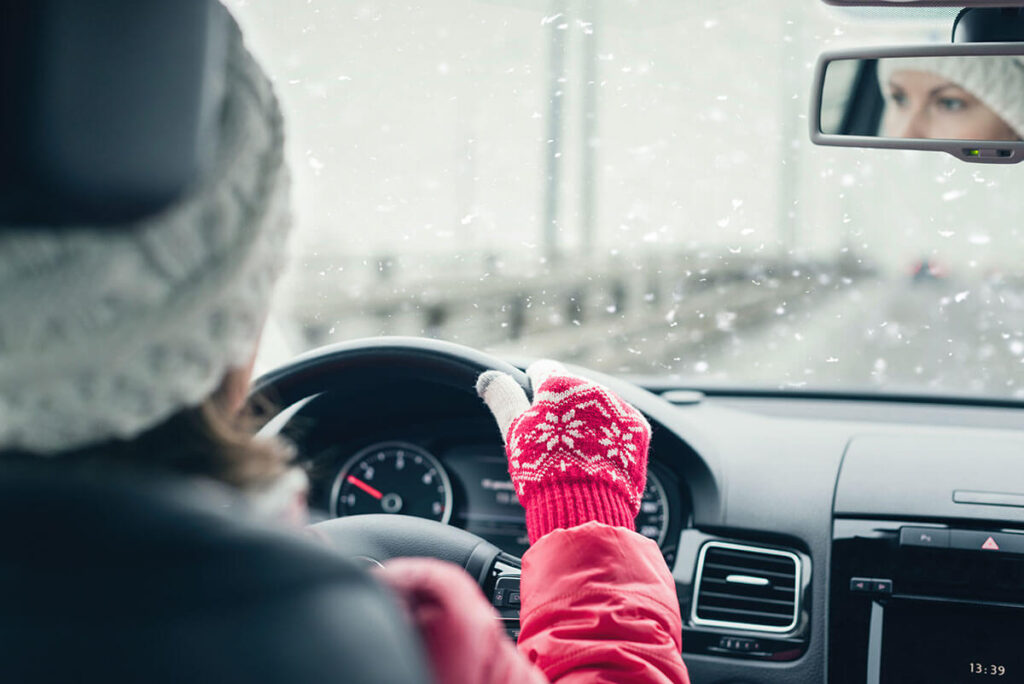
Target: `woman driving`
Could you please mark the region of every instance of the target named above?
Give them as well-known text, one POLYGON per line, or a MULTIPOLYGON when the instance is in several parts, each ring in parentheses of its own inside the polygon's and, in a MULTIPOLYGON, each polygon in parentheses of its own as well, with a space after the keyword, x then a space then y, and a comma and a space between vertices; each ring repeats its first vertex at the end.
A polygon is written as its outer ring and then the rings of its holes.
POLYGON ((372 576, 299 534, 275 533, 273 519, 298 527, 304 520, 305 481, 286 443, 256 437, 242 410, 255 352, 275 280, 282 269, 289 223, 282 117, 273 90, 231 22, 215 164, 185 196, 158 213, 124 225, 4 226, 0 234, 0 504, 8 530, 0 563, 5 578, 0 633, 8 681, 304 681, 571 682, 688 682, 681 654, 681 619, 673 580, 656 544, 632 531, 645 481, 650 429, 642 415, 606 389, 575 377, 551 361, 530 367, 533 402, 510 376, 485 372, 476 387, 505 437, 511 477, 525 510, 531 547, 523 558, 521 635, 517 650, 476 584, 458 567, 433 560, 405 558, 372 576), (428 672, 401 669, 419 652, 428 672))
POLYGON ((1018 141, 1024 137, 1024 59, 1014 56, 950 56, 945 57, 893 58, 878 60, 878 77, 886 104, 882 124, 883 134, 888 137, 930 139, 1018 141))

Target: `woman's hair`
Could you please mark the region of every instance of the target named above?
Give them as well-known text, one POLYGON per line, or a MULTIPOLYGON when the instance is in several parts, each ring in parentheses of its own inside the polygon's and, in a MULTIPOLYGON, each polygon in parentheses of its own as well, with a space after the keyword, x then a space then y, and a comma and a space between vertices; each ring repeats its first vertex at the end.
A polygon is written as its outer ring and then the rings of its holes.
POLYGON ((181 411, 160 425, 128 442, 113 442, 101 447, 81 450, 81 456, 98 458, 109 462, 122 460, 130 464, 146 464, 181 474, 207 476, 241 488, 268 486, 286 470, 292 457, 292 451, 277 440, 255 437, 255 420, 247 415, 235 417, 229 415, 215 395, 198 406, 181 411))
POLYGON ((160 471, 190 476, 206 476, 243 489, 257 489, 271 485, 288 467, 293 457, 292 448, 278 439, 255 436, 258 421, 249 414, 231 415, 217 393, 197 406, 181 410, 162 423, 130 440, 111 440, 55 455, 51 459, 76 470, 111 467, 139 471, 160 471))

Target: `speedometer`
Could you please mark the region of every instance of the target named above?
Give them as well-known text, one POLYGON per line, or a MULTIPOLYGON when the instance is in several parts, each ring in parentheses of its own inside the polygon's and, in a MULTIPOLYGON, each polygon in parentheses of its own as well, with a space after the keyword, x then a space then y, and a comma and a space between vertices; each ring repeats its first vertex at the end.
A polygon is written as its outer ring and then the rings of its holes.
POLYGON ((661 546, 664 542, 669 527, 669 516, 667 496, 663 485, 652 469, 648 471, 646 483, 641 502, 640 511, 635 520, 636 531, 645 536, 654 540, 661 546))
POLYGON ((451 517, 452 501, 452 488, 447 474, 435 457, 419 447, 405 443, 392 442, 373 445, 357 453, 343 465, 334 482, 331 501, 332 514, 338 517, 372 513, 402 514, 425 518, 447 523, 451 517))

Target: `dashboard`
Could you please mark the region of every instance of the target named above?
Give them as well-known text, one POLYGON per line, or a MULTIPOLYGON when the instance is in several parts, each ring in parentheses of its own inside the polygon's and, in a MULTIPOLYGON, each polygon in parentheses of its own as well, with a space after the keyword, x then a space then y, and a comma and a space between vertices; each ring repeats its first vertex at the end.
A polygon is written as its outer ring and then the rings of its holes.
MULTIPOLYGON (((598 377, 645 413, 653 426, 649 482, 637 529, 659 543, 674 577, 684 622, 683 653, 695 683, 957 684, 990 681, 1024 681, 1024 666, 1018 646, 1024 639, 1024 412, 1013 406, 819 397, 680 394, 670 387, 598 377)), ((523 517, 507 475, 500 436, 485 406, 471 393, 422 381, 378 385, 358 383, 319 394, 292 413, 282 432, 297 443, 311 475, 313 508, 324 518, 374 512, 419 515, 469 530, 518 557, 527 547, 523 517)))

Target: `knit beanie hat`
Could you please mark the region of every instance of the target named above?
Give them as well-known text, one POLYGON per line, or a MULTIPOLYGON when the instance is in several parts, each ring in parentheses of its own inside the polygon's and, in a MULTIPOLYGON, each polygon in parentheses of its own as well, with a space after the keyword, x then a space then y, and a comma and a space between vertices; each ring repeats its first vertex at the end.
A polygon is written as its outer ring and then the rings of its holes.
POLYGON ((44 227, 5 226, 0 232, 0 448, 53 454, 117 438, 131 439, 185 408, 197 405, 214 392, 229 369, 245 365, 250 358, 268 307, 272 286, 282 267, 288 230, 288 181, 284 165, 282 115, 269 81, 244 46, 238 26, 231 21, 218 146, 212 170, 177 202, 159 213, 118 229, 81 226, 50 231, 44 227))
POLYGON ((1020 137, 1024 138, 1024 56, 938 56, 934 57, 888 58, 878 61, 878 78, 884 93, 893 74, 898 71, 921 71, 939 75, 958 85, 982 101, 1011 127, 1020 137))

